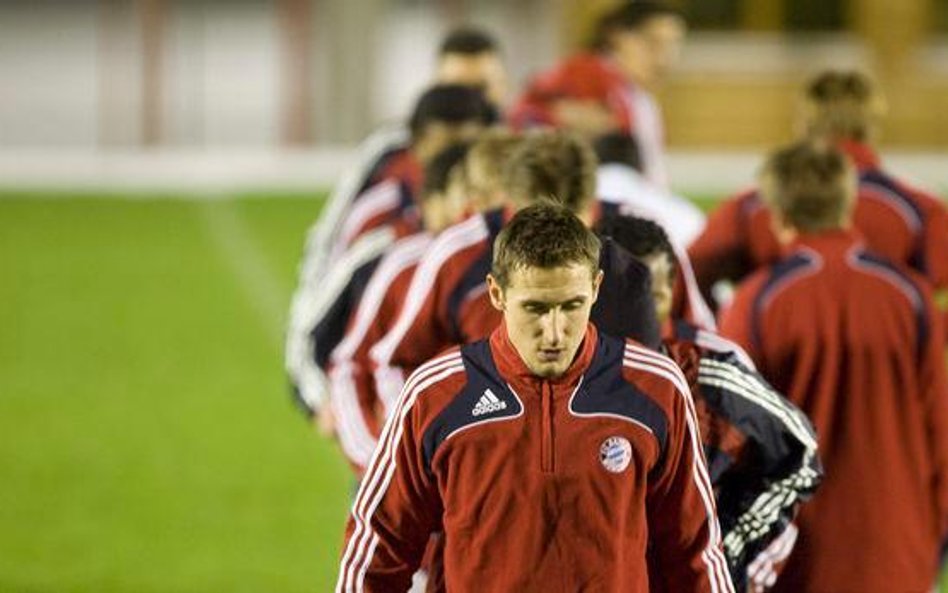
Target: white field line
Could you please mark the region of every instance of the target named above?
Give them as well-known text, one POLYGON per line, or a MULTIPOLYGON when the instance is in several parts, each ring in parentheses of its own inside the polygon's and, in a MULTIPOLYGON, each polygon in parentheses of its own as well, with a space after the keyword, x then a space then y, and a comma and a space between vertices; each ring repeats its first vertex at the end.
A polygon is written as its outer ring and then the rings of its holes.
POLYGON ((254 310, 257 321, 273 348, 278 350, 282 348, 284 326, 288 305, 281 283, 243 220, 237 211, 234 202, 220 201, 215 203, 205 202, 199 206, 203 221, 225 264, 233 274, 239 287, 254 310))

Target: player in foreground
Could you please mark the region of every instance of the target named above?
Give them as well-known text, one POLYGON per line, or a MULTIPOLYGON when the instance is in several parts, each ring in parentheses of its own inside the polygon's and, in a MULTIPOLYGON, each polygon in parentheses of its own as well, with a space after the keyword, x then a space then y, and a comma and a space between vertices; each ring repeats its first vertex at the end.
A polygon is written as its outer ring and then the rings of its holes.
POLYGON ((929 287, 921 277, 871 253, 852 229, 855 175, 844 154, 834 149, 822 149, 805 143, 778 150, 765 163, 761 192, 773 215, 774 229, 787 254, 775 265, 757 272, 738 288, 733 304, 722 317, 721 331, 744 346, 764 376, 810 416, 818 432, 826 476, 819 490, 799 514, 800 538, 774 591, 798 593, 837 591, 925 593, 930 590, 937 576, 940 550, 948 532, 948 392, 941 320, 936 316, 929 287))
POLYGON ((347 531, 337 591, 406 591, 432 531, 444 531, 444 576, 448 591, 601 591, 648 592, 654 587, 676 592, 733 592, 722 550, 713 497, 697 432, 694 404, 684 378, 672 361, 639 345, 602 335, 588 322, 603 276, 598 268, 600 242, 573 213, 560 206, 536 205, 519 212, 498 236, 488 283, 491 302, 502 313, 503 322, 488 338, 444 353, 419 368, 408 380, 357 495, 347 531))

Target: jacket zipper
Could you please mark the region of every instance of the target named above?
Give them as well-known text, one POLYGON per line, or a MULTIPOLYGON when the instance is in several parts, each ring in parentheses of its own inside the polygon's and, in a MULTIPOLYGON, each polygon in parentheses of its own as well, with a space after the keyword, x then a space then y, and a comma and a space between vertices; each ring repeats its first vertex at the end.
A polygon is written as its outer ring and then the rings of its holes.
POLYGON ((553 398, 553 391, 552 386, 548 381, 543 381, 541 387, 542 396, 541 400, 542 414, 541 464, 541 471, 544 473, 552 473, 554 469, 553 438, 553 420, 552 416, 553 398))

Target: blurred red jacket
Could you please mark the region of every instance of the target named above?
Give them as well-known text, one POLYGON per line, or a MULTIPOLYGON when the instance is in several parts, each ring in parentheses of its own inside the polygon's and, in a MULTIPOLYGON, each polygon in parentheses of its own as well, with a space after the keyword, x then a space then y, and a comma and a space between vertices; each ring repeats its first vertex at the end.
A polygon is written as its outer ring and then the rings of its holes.
POLYGON ((815 426, 826 476, 819 490, 799 515, 800 536, 788 565, 776 585, 775 592, 858 591, 864 593, 929 592, 938 572, 940 547, 948 530, 948 391, 942 323, 935 313, 929 285, 916 274, 890 263, 865 249, 855 232, 835 231, 801 236, 778 264, 758 271, 739 287, 732 306, 723 313, 720 331, 746 348, 764 378, 808 414, 815 426))

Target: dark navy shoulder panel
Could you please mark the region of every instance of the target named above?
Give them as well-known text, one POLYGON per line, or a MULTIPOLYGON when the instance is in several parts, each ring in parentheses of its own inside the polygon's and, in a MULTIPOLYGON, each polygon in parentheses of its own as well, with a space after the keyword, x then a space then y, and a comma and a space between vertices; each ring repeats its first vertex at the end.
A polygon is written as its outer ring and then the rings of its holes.
POLYGON ((775 295, 785 282, 791 279, 794 275, 816 264, 812 258, 804 252, 798 252, 772 266, 769 276, 761 289, 755 297, 751 311, 751 339, 755 347, 759 350, 762 346, 761 331, 759 325, 759 319, 771 297, 775 295))
POLYGON ((355 310, 370 279, 382 258, 381 254, 363 264, 354 271, 345 287, 331 304, 323 316, 315 325, 309 333, 313 340, 312 355, 319 368, 327 369, 331 353, 342 340, 345 334, 348 321, 355 310))
POLYGON ((497 370, 490 350, 489 343, 486 339, 461 347, 461 353, 467 379, 466 384, 428 427, 422 437, 422 443, 425 466, 430 473, 432 460, 440 445, 452 435, 471 426, 520 416, 523 411, 523 406, 519 399, 509 389, 497 370))
POLYGON ((497 208, 499 209, 490 210, 483 214, 488 231, 489 237, 490 250, 492 253, 493 242, 504 226, 505 222, 504 218, 505 212, 505 208, 497 208))
POLYGON ((600 333, 596 352, 588 370, 584 375, 582 383, 570 402, 570 411, 577 416, 611 416, 627 420, 645 428, 654 435, 658 442, 660 450, 664 453, 667 441, 668 421, 664 412, 651 398, 626 381, 622 375, 625 341, 600 333))
POLYGON ((685 320, 681 319, 674 321, 673 328, 675 341, 691 343, 693 344, 697 342, 698 336, 699 328, 685 320))

